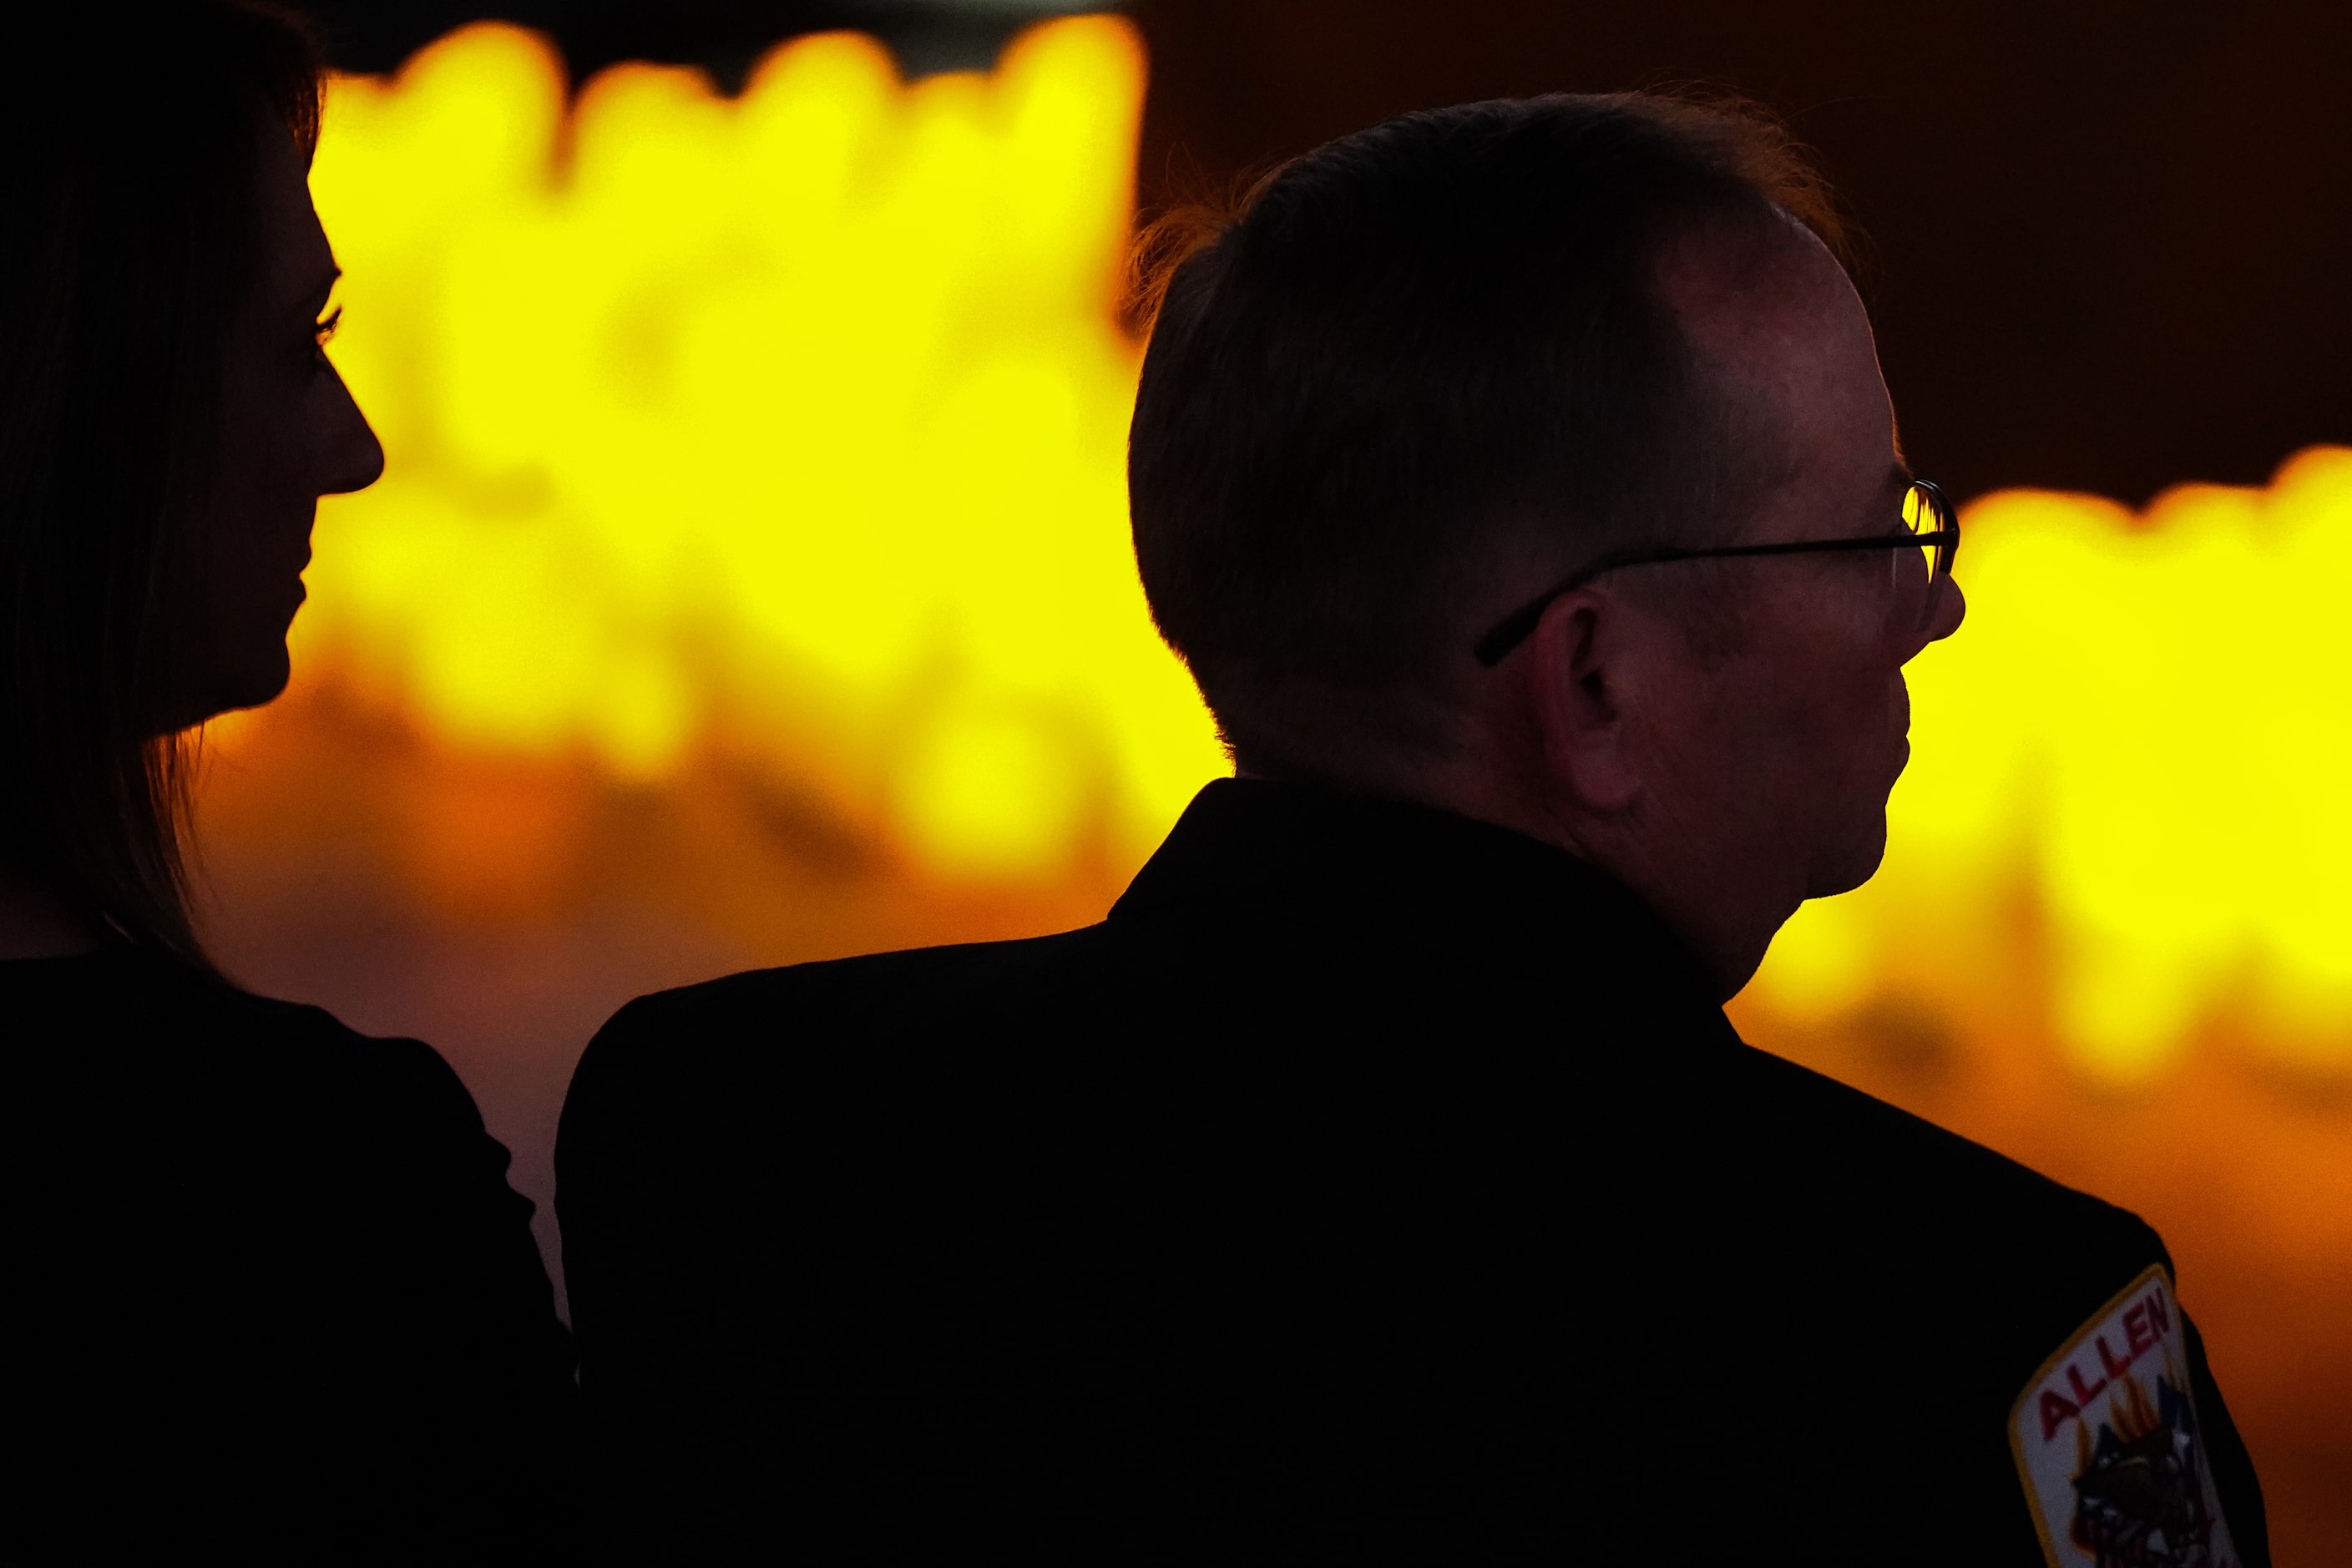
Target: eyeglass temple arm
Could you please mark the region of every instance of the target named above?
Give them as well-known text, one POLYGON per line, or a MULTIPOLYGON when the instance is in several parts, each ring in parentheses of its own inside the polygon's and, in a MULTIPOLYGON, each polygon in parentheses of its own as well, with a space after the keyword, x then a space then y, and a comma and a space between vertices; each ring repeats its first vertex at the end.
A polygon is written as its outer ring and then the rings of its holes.
POLYGON ((1958 527, 1947 525, 1931 531, 1901 535, 1878 535, 1833 540, 1797 541, 1639 553, 1592 563, 1536 598, 1498 626, 1472 650, 1483 667, 1492 668, 1530 634, 1550 603, 1607 572, 1631 566, 1706 559, 1765 556, 1825 552, 1958 546, 1958 527))

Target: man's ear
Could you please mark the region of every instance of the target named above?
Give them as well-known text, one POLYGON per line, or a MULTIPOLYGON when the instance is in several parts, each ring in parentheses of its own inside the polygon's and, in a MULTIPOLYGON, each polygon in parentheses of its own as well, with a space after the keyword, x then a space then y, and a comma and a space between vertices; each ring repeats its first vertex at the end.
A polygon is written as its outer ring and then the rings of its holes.
POLYGON ((1641 781, 1630 750, 1623 705, 1627 692, 1627 607, 1605 595, 1584 589, 1560 597, 1548 606, 1527 647, 1528 694, 1542 739, 1545 769, 1551 784, 1589 812, 1622 811, 1639 795, 1641 781))

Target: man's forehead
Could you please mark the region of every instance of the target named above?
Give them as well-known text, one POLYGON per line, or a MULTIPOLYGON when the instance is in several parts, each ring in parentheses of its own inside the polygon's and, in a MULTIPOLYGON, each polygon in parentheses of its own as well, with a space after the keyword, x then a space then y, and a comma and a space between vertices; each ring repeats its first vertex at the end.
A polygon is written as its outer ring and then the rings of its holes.
POLYGON ((1661 291, 1677 312, 1752 313, 1778 298, 1818 288, 1827 279, 1844 280, 1843 269, 1822 241, 1801 223, 1778 209, 1702 212, 1677 219, 1660 236, 1652 258, 1661 291))
POLYGON ((1735 374, 1764 370, 1766 363, 1868 331, 1867 319, 1843 268, 1816 238, 1795 224, 1749 224, 1734 228, 1711 224, 1671 246, 1660 257, 1659 292, 1697 352, 1735 374))
POLYGON ((1860 486, 1874 487, 1892 446, 1891 413, 1867 315, 1842 268, 1821 243, 1794 222, 1750 223, 1731 230, 1715 225, 1678 247, 1660 279, 1661 291, 1703 376, 1748 425, 1787 447, 1790 460, 1806 468, 1830 455, 1860 486), (1868 461, 1870 471, 1853 473, 1848 466, 1868 461))

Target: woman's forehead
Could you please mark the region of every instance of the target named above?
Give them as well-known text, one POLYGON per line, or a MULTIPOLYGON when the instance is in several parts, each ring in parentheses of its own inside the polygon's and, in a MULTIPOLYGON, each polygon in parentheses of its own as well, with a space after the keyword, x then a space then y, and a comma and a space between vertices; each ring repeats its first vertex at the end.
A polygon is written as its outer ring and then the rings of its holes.
POLYGON ((266 133, 257 169, 257 189, 265 291, 275 300, 324 299, 337 272, 332 252, 312 204, 303 162, 291 136, 273 127, 274 133, 266 133))

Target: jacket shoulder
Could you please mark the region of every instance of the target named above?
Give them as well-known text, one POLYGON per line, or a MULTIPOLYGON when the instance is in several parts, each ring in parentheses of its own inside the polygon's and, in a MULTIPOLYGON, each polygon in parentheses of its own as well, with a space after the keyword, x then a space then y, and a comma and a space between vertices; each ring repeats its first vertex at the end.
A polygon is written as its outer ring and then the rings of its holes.
POLYGON ((1793 1137, 1783 1146, 1782 1156, 1798 1171, 1832 1181, 1848 1182, 1855 1172, 1869 1171, 1880 1190, 1872 1200, 1885 1205, 1945 1209, 1947 1217, 1971 1215, 1981 1227, 2032 1230, 2048 1226, 2079 1236, 2086 1227, 2137 1245, 2155 1245, 2155 1232, 2132 1212, 2063 1184, 1992 1148, 1784 1058, 1750 1047, 1740 1052, 1732 1091, 1764 1107, 1778 1108, 1793 1137))
POLYGON ((689 1058, 723 1051, 780 1047, 796 1037, 846 1030, 869 1037, 919 1025, 931 1016, 1007 1002, 1029 989, 1072 978, 1100 946, 1101 925, 1045 937, 908 950, 746 972, 635 999, 620 1009, 598 1034, 590 1051, 608 1055, 651 1051, 689 1058))
POLYGON ((216 1107, 237 1105, 242 1115, 279 1115, 347 1137, 356 1127, 375 1126, 395 1136, 464 1137, 481 1133, 480 1119, 469 1092, 446 1058, 420 1039, 363 1034, 320 1006, 274 998, 142 955, 108 955, 79 976, 72 1029, 84 1039, 143 1062, 160 1100, 189 1093, 216 1107))
MULTIPOLYGON (((2043 1355, 2150 1266, 2172 1267, 2159 1235, 2137 1214, 2048 1176, 1995 1150, 1797 1064, 1749 1047, 1732 1075, 1732 1089, 1762 1118, 1778 1118, 1773 1162, 1782 1174, 1776 1197, 1807 1217, 1790 1222, 1809 1247, 1855 1249, 1857 1262, 1885 1280, 1903 1281, 1924 1306, 1944 1289, 1965 1288, 1972 1312, 2021 1385, 2043 1355)), ((1846 1269, 1824 1258, 1823 1272, 1839 1278, 1846 1269)))
POLYGON ((1037 998, 1067 994, 1100 965, 1104 928, 1099 925, 1046 937, 902 951, 749 972, 637 998, 617 1011, 588 1045, 573 1075, 560 1140, 576 1144, 595 1126, 624 1121, 642 1131, 665 1121, 683 1125, 739 1113, 765 1118, 785 1105, 834 1098, 856 1079, 884 1089, 893 1073, 909 1075, 977 1053, 1037 998))

